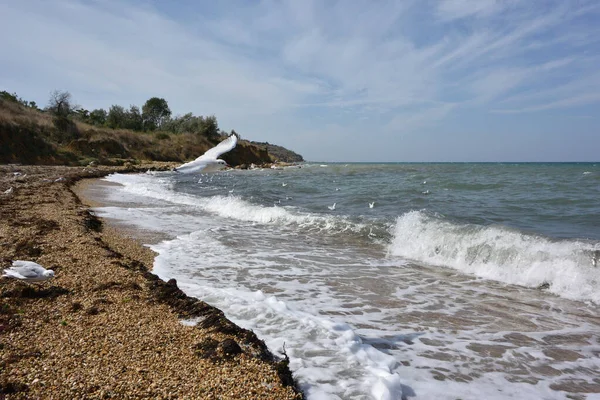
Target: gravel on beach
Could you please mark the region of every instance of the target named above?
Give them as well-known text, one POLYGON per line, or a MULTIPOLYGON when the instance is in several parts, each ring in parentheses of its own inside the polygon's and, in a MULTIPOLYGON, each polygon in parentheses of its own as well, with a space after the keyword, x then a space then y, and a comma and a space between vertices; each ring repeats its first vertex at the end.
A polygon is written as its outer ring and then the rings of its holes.
MULTIPOLYGON (((0 267, 7 268, 13 259, 31 260, 55 271, 55 278, 37 285, 4 278, 0 279, 0 398, 12 399, 25 398, 68 399, 76 398, 161 399, 302 399, 287 367, 287 360, 276 359, 253 333, 234 325, 217 309, 183 294, 173 281, 163 282, 150 272, 154 255, 151 251, 122 232, 105 226, 73 192, 72 185, 82 178, 98 177, 125 169, 121 167, 65 167, 2 165, 0 169, 0 267), (199 320, 198 326, 186 326, 180 322, 186 318, 199 320)), ((153 164, 136 167, 139 172, 158 165, 153 164)))

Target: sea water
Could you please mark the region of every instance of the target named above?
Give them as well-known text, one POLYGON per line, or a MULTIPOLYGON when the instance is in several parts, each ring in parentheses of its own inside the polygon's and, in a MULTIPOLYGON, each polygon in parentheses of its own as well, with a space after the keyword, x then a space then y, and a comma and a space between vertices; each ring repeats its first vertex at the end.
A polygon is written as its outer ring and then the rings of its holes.
POLYGON ((183 291, 223 310, 231 321, 256 333, 274 353, 290 356, 290 368, 309 399, 599 399, 600 391, 600 165, 588 163, 558 164, 501 163, 393 164, 306 164, 280 169, 233 170, 204 175, 158 172, 134 175, 113 174, 104 179, 112 184, 105 192, 105 206, 94 209, 100 216, 119 220, 143 230, 159 232, 164 240, 148 244, 157 254, 153 269, 164 280, 175 278, 183 291))

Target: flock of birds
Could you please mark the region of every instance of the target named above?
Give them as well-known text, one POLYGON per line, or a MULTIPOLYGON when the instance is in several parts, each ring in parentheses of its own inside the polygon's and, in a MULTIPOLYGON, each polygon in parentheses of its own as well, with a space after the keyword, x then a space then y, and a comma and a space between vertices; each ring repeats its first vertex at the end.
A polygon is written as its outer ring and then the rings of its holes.
MULTIPOLYGON (((336 209, 337 203, 338 202, 334 202, 332 205, 328 206, 327 206, 329 210, 333 211, 336 209)), ((370 209, 374 208, 375 204, 375 202, 370 202, 369 201, 368 206, 370 209)), ((284 182, 282 183, 282 187, 286 187, 288 184, 284 182)), ((233 191, 233 189, 228 192, 230 193, 234 192, 233 191)), ((338 191, 341 189, 337 188, 336 187, 336 191, 338 191)), ((286 199, 290 199, 290 197, 286 197, 286 199)), ((279 204, 282 201, 278 201, 279 204)))
MULTIPOLYGON (((233 134, 214 147, 205 152, 204 154, 192 161, 181 165, 173 169, 173 171, 180 173, 213 172, 227 167, 229 165, 222 159, 217 158, 223 154, 232 150, 236 147, 238 140, 238 136, 233 134)), ((2 278, 13 279, 25 282, 38 283, 46 281, 54 277, 54 271, 46 268, 36 262, 23 260, 14 260, 9 268, 3 269, 2 278)), ((327 207, 332 211, 336 209, 336 202, 332 205, 327 207)), ((4 194, 10 194, 13 189, 11 188, 4 192, 4 194)), ((369 208, 373 208, 375 203, 370 201, 369 208)), ((281 186, 286 187, 288 184, 284 182, 281 186)), ((228 192, 233 194, 233 189, 228 192)), ((336 187, 336 192, 340 189, 336 187)))
MULTIPOLYGON (((236 147, 238 139, 237 135, 233 134, 214 147, 205 152, 204 154, 192 161, 181 165, 173 169, 173 171, 181 173, 213 172, 224 168, 228 166, 225 160, 217 158, 232 150, 236 147)), ((328 206, 329 210, 335 210, 337 202, 332 204, 334 205, 328 206)), ((369 202, 368 204, 369 208, 374 208, 375 202, 369 202)), ((284 181, 281 186, 285 188, 288 184, 284 181)), ((233 193, 235 189, 231 189, 228 193, 233 193)), ((341 189, 336 188, 336 192, 341 189)))
MULTIPOLYGON (((334 209, 335 211, 337 203, 335 202, 332 204, 334 205, 328 206, 328 209, 333 211, 334 209)), ((374 208, 375 202, 369 202, 368 204, 369 208, 374 208)))
MULTIPOLYGON (((182 173, 211 172, 225 168, 229 165, 222 159, 218 158, 223 154, 232 150, 236 147, 238 140, 238 136, 233 134, 214 147, 205 152, 204 154, 192 161, 181 165, 173 169, 175 172, 182 173)), ((15 279, 26 282, 42 282, 54 277, 54 271, 46 268, 32 261, 19 260, 15 260, 9 268, 4 269, 2 277, 6 278, 15 279)), ((327 208, 334 212, 337 204, 335 202, 327 208)), ((374 208, 375 202, 368 202, 369 208, 374 208)), ((12 187, 3 193, 10 194, 12 187)), ((289 184, 283 182, 281 187, 285 187, 289 184)), ((233 189, 228 192, 234 193, 233 189)), ((336 187, 336 191, 341 190, 336 187)), ((425 180, 422 184, 426 184, 425 180)))
MULTIPOLYGON (((209 172, 221 169, 228 166, 226 162, 218 157, 231 150, 236 146, 238 139, 237 135, 233 134, 216 146, 208 150, 204 154, 192 161, 184 164, 174 169, 174 171, 182 173, 209 172)), ((9 268, 3 269, 2 278, 15 279, 23 282, 34 283, 38 283, 46 281, 54 277, 55 275, 53 270, 45 268, 36 262, 23 260, 14 260, 9 268)), ((2 194, 11 194, 14 188, 10 188, 2 194)), ((63 181, 62 177, 55 181, 63 181)))

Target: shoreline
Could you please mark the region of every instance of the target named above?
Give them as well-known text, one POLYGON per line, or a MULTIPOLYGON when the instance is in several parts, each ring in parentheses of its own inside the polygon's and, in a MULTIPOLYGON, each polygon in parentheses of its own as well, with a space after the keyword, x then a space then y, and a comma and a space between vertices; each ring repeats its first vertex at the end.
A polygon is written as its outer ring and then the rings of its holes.
POLYGON ((169 169, 169 163, 152 163, 134 167, 61 167, 0 165, 0 262, 5 269, 12 259, 32 260, 55 270, 56 278, 37 286, 2 278, 0 282, 0 351, 2 371, 0 393, 7 398, 112 398, 196 398, 303 399, 288 367, 288 359, 278 360, 254 333, 239 327, 228 320, 220 310, 183 293, 172 280, 166 283, 150 272, 155 254, 114 224, 106 224, 89 212, 89 208, 76 193, 75 183, 87 178, 99 178, 113 172, 141 172, 151 169, 169 169), (197 326, 184 326, 181 319, 201 319, 197 326))

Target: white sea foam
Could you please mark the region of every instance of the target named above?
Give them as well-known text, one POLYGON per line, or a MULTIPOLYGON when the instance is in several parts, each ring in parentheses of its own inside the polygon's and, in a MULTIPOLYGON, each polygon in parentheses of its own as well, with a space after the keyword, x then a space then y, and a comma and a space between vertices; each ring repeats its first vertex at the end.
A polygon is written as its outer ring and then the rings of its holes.
MULTIPOLYGON (((285 347, 295 375, 302 383, 310 399, 340 399, 359 395, 362 387, 367 387, 376 400, 399 399, 402 395, 401 377, 396 373, 397 363, 394 357, 384 353, 365 343, 348 324, 333 321, 326 317, 303 311, 271 294, 267 294, 260 290, 252 291, 241 286, 233 287, 221 287, 214 281, 204 281, 206 274, 212 276, 214 272, 203 269, 200 265, 226 265, 229 273, 239 274, 241 269, 254 268, 259 272, 268 267, 264 262, 254 265, 251 259, 231 252, 228 247, 213 238, 209 231, 200 231, 151 246, 158 254, 152 271, 164 279, 176 278, 180 287, 187 293, 219 307, 236 323, 257 332, 274 351, 281 351, 285 347)), ((293 276, 294 271, 286 271, 293 276)), ((305 284, 304 289, 311 287, 305 284)))
MULTIPOLYGON (((591 380, 598 367, 594 319, 585 317, 597 308, 522 287, 501 284, 495 281, 523 283, 531 260, 558 265, 557 258, 572 259, 571 250, 585 259, 594 246, 583 242, 558 242, 504 228, 461 225, 419 211, 402 215, 396 223, 388 253, 403 256, 386 258, 381 246, 364 247, 360 235, 330 235, 338 229, 354 230, 356 226, 341 216, 311 214, 292 208, 260 206, 235 196, 219 196, 217 189, 201 197, 174 191, 172 177, 160 174, 110 176, 110 180, 126 185, 115 189, 116 197, 127 202, 139 200, 144 207, 106 208, 106 216, 118 216, 145 228, 166 229, 174 238, 152 246, 159 253, 153 271, 164 279, 176 278, 183 291, 223 310, 232 321, 255 332, 275 354, 285 347, 292 371, 309 399, 430 399, 477 399, 564 398, 565 393, 550 386, 563 380, 591 380), (545 342, 548 335, 576 338, 562 343, 559 347, 586 356, 573 362, 554 361, 545 354, 553 345, 545 342), (496 358, 485 354, 481 347, 507 347, 505 353, 496 358), (516 345, 504 337, 516 332, 531 341, 516 345), (546 376, 536 368, 550 365, 559 375, 546 376), (428 264, 450 266, 470 273, 462 274, 428 264), (492 281, 471 276, 485 270, 492 281), (518 380, 521 376, 533 377, 534 384, 518 380), (407 263, 404 257, 425 262, 407 263), (404 236, 402 227, 413 230, 404 236)), ((530 286, 537 286, 539 267, 530 278, 530 286)), ((215 185, 227 175, 214 176, 215 185)))
POLYGON ((342 216, 334 216, 295 212, 292 208, 276 206, 268 207, 251 203, 231 194, 225 196, 217 195, 209 197, 200 197, 172 191, 172 183, 168 178, 163 179, 151 174, 134 175, 112 174, 105 178, 108 181, 123 185, 123 190, 133 195, 156 199, 160 201, 183 205, 192 206, 221 217, 234 219, 240 221, 268 224, 287 225, 294 224, 301 228, 342 232, 351 231, 358 232, 365 229, 364 225, 350 222, 342 216))
POLYGON ((504 227, 496 226, 487 227, 454 223, 439 217, 429 215, 421 211, 413 211, 400 216, 397 221, 389 248, 389 254, 441 266, 447 266, 488 279, 531 287, 537 287, 543 284, 549 284, 549 290, 558 295, 575 300, 589 300, 600 304, 600 268, 594 267, 592 261, 594 254, 600 250, 600 245, 572 240, 555 241, 539 236, 530 235, 504 227))
MULTIPOLYGON (((256 332, 273 352, 280 352, 284 346, 291 361, 290 366, 309 399, 397 399, 417 392, 418 398, 463 399, 487 398, 494 399, 544 398, 557 399, 562 395, 549 389, 552 380, 546 379, 535 385, 506 381, 503 363, 520 363, 533 357, 542 361, 547 358, 536 345, 516 349, 497 359, 486 357, 469 348, 473 343, 491 347, 502 344, 513 325, 500 321, 501 332, 492 330, 497 317, 487 315, 486 309, 476 311, 487 295, 494 306, 505 295, 504 286, 458 274, 437 273, 438 269, 412 269, 394 262, 387 266, 358 257, 348 248, 321 248, 313 237, 295 236, 293 241, 284 240, 273 246, 278 230, 241 225, 235 229, 205 229, 151 246, 160 255, 155 259, 154 272, 164 279, 176 278, 183 291, 219 308, 235 323, 256 332), (430 376, 432 371, 453 371, 467 375, 482 367, 490 372, 466 382, 446 381, 439 383, 430 376), (466 314, 470 317, 458 325, 459 333, 447 322, 466 314), (459 286, 471 294, 457 296, 459 286), (400 364, 401 360, 410 362, 409 369, 400 364), (309 249, 307 239, 316 246, 309 249), (420 327, 415 331, 407 326, 420 327)), ((538 343, 549 333, 565 335, 590 332, 594 329, 578 319, 576 323, 561 311, 555 321, 544 311, 539 333, 526 333, 538 343)), ((535 319, 535 313, 523 316, 516 310, 516 318, 535 319)), ((590 344, 589 351, 579 345, 574 350, 593 352, 597 348, 590 344)), ((557 368, 568 370, 570 366, 558 364, 557 368)), ((590 371, 598 364, 590 361, 590 371)), ((526 304, 524 311, 531 312, 526 304)))

